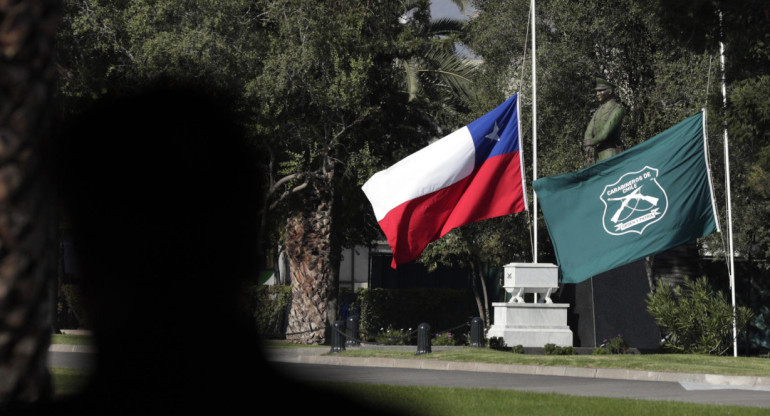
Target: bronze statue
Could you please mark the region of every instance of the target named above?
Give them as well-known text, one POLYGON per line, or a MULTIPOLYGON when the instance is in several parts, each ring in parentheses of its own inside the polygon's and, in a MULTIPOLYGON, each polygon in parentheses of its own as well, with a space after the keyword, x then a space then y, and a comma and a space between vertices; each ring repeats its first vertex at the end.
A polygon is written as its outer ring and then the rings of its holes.
POLYGON ((589 163, 595 163, 613 156, 623 150, 623 146, 620 137, 621 125, 624 114, 624 109, 615 97, 614 92, 616 87, 603 79, 597 77, 595 89, 600 106, 594 113, 585 132, 583 145, 589 163))

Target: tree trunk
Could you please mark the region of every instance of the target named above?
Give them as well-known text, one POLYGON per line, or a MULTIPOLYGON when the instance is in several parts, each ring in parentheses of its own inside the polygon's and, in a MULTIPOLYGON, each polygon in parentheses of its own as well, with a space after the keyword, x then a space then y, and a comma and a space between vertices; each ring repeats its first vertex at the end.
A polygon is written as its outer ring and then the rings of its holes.
MULTIPOLYGON (((485 303, 486 299, 486 293, 481 293, 478 286, 479 286, 478 281, 483 280, 480 271, 475 262, 471 262, 471 276, 470 276, 472 288, 478 309, 479 315, 482 319, 486 319, 487 314, 486 313, 487 308, 485 303)), ((485 325, 488 325, 488 321, 489 320, 485 321, 485 325)), ((485 285, 481 286, 485 289, 485 285)))
POLYGON ((477 268, 479 271, 478 273, 481 284, 482 294, 483 292, 484 310, 484 315, 481 316, 484 320, 485 327, 488 328, 490 327, 490 320, 489 303, 488 292, 486 283, 485 278, 480 265, 478 265, 477 268))
POLYGON ((55 281, 55 230, 53 226, 52 203, 43 201, 43 196, 52 194, 45 187, 41 141, 48 137, 53 83, 52 47, 58 15, 58 2, 44 0, 0 1, 0 119, 0 375, 0 406, 38 402, 50 397, 51 389, 46 360, 52 327, 53 306, 52 297, 55 281))
POLYGON ((329 325, 327 319, 327 301, 331 270, 331 200, 315 194, 306 205, 308 209, 297 212, 288 219, 286 230, 286 253, 288 257, 292 284, 292 301, 286 338, 296 343, 309 344, 324 344, 326 340, 326 330, 329 325))
POLYGON ((656 286, 654 273, 653 269, 654 267, 654 263, 655 255, 650 255, 645 258, 645 266, 646 274, 651 293, 655 293, 656 286))
MULTIPOLYGON (((339 236, 339 233, 334 233, 330 227, 330 252, 329 257, 330 267, 329 282, 327 290, 327 322, 331 324, 335 322, 339 317, 339 283, 340 265, 342 254, 342 249, 339 236)), ((331 219, 333 224, 340 224, 336 219, 339 214, 340 201, 338 192, 334 192, 332 199, 333 203, 331 209, 331 219)), ((329 332, 327 336, 332 336, 329 332)))

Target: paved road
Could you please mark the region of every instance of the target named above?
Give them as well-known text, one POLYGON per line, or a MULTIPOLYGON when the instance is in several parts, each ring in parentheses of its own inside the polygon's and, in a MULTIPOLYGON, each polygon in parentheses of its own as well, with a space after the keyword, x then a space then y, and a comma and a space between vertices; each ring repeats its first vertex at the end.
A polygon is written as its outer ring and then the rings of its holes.
POLYGON ((91 369, 94 365, 94 354, 78 352, 67 352, 49 351, 47 359, 48 363, 48 367, 57 367, 83 369, 91 369))
POLYGON ((400 368, 364 367, 340 365, 303 364, 280 362, 272 363, 280 373, 299 381, 322 381, 389 384, 412 386, 433 386, 508 389, 544 393, 555 393, 582 396, 678 401, 695 403, 745 406, 770 408, 770 389, 765 388, 747 389, 725 389, 720 386, 690 383, 599 379, 562 376, 551 376, 465 371, 400 368))

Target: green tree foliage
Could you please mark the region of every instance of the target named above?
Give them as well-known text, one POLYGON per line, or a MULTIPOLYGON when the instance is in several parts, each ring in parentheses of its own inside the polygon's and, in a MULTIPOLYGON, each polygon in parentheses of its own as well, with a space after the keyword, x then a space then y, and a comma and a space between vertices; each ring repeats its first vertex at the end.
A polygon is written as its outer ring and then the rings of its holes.
MULTIPOLYGON (((727 123, 731 138, 731 167, 733 187, 739 188, 733 194, 737 250, 745 255, 759 249, 763 260, 767 258, 766 222, 768 218, 762 203, 763 181, 768 151, 763 150, 768 133, 766 93, 770 54, 765 46, 769 40, 770 14, 765 3, 752 0, 727 3, 708 0, 642 2, 634 0, 572 2, 563 0, 537 1, 538 176, 547 176, 580 169, 586 165, 578 142, 596 105, 593 91, 593 79, 600 75, 618 84, 618 94, 626 109, 622 138, 628 147, 649 138, 705 107, 709 110, 709 139, 718 200, 722 200, 725 193, 721 150, 723 118, 719 66, 719 39, 725 39, 727 62, 728 102, 727 123), (724 17, 720 26, 719 11, 724 17)), ((480 70, 479 84, 489 86, 491 101, 498 101, 504 96, 521 90, 525 118, 529 116, 531 71, 528 44, 532 29, 528 27, 529 2, 524 0, 474 0, 473 5, 480 13, 471 22, 465 41, 485 61, 480 70)), ((721 239, 716 236, 704 240, 712 253, 725 252, 721 239)), ((524 119, 525 148, 531 132, 527 132, 531 123, 524 119)))
POLYGON ((259 285, 249 287, 244 291, 241 308, 254 320, 259 334, 266 338, 274 337, 279 338, 283 337, 285 333, 285 316, 291 304, 291 287, 280 285, 259 285))
MULTIPOLYGON (((598 1, 574 2, 563 0, 545 0, 537 2, 536 19, 537 40, 538 146, 538 176, 546 176, 576 170, 585 166, 580 139, 597 104, 593 89, 595 77, 603 77, 618 85, 618 94, 628 113, 623 124, 623 140, 630 146, 647 139, 700 110, 705 103, 707 78, 711 56, 692 53, 662 36, 662 29, 643 2, 622 0, 609 3, 598 1)), ((484 60, 482 71, 488 85, 495 85, 507 95, 521 90, 525 105, 531 105, 531 74, 529 42, 532 35, 528 26, 529 2, 522 0, 491 1, 479 0, 473 2, 480 15, 471 22, 467 42, 484 60)))
POLYGON ((261 9, 252 0, 203 0, 199 1, 145 0, 132 1, 76 0, 64 0, 62 21, 58 33, 58 57, 61 96, 70 98, 81 97, 87 99, 109 92, 140 87, 146 82, 160 76, 170 80, 175 78, 202 79, 221 88, 241 88, 245 78, 251 77, 260 68, 262 40, 258 26, 261 9))
POLYGON ((247 93, 255 104, 254 111, 260 115, 256 126, 274 156, 270 182, 274 193, 273 204, 282 203, 282 198, 310 186, 314 178, 323 180, 332 168, 336 169, 331 186, 340 196, 335 202, 345 215, 336 218, 343 224, 348 220, 369 219, 366 226, 338 226, 342 245, 369 243, 379 234, 368 204, 359 188, 373 173, 390 165, 425 145, 431 139, 441 135, 457 111, 462 111, 469 96, 468 81, 473 66, 459 58, 453 51, 455 34, 462 26, 453 20, 431 21, 428 11, 429 1, 411 0, 402 2, 327 2, 322 4, 312 1, 266 2, 264 30, 269 34, 269 46, 265 53, 264 69, 259 76, 247 85, 247 93))
MULTIPOLYGON (((664 37, 662 27, 643 2, 633 0, 572 2, 564 0, 542 0, 536 4, 537 57, 537 178, 578 170, 588 165, 581 147, 584 131, 597 104, 594 89, 596 77, 603 77, 618 85, 616 92, 626 110, 621 138, 629 147, 649 138, 698 111, 705 105, 709 69, 713 53, 694 53, 664 37)), ((522 122, 527 178, 533 178, 531 157, 532 139, 531 39, 533 30, 529 25, 530 2, 525 0, 476 0, 472 2, 479 15, 470 21, 465 41, 483 60, 476 82, 488 92, 478 101, 488 108, 515 92, 520 92, 522 99, 522 122)), ((538 228, 538 258, 547 261, 555 261, 548 234, 543 226, 538 228)), ((519 241, 526 242, 532 239, 526 234, 518 234, 519 241)), ((538 211, 538 222, 543 225, 542 217, 538 211)))
MULTIPOLYGON (((722 76, 716 64, 711 72, 711 91, 709 97, 710 141, 718 146, 712 146, 712 158, 717 162, 713 167, 716 188, 721 208, 725 208, 725 189, 722 148, 723 129, 727 128, 730 146, 730 167, 733 221, 736 253, 752 260, 764 262, 768 257, 768 247, 770 240, 765 228, 770 212, 763 208, 766 197, 763 175, 766 168, 767 140, 770 134, 767 100, 760 97, 768 91, 768 75, 770 71, 770 10, 766 2, 755 0, 740 0, 729 2, 718 2, 710 0, 685 1, 681 0, 666 1, 656 0, 650 4, 666 38, 695 55, 707 50, 718 64, 719 41, 725 45, 725 78, 727 86, 727 107, 724 111, 720 86, 722 76)), ((718 236, 707 239, 709 251, 724 256, 726 245, 718 236)), ((722 225, 728 219, 722 215, 722 225)))
MULTIPOLYGON (((764 2, 748 0, 727 3, 708 0, 642 2, 634 0, 572 2, 560 0, 537 1, 538 177, 579 170, 586 165, 579 143, 595 104, 593 81, 598 75, 618 84, 618 94, 627 111, 622 136, 628 147, 651 137, 703 108, 708 108, 710 154, 722 226, 726 224, 724 169, 722 132, 725 120, 730 136, 733 223, 735 228, 736 252, 763 267, 769 255, 770 240, 767 225, 770 213, 767 208, 768 136, 768 79, 770 10, 764 2), (719 40, 725 41, 728 91, 727 119, 722 110, 719 62, 719 40)), ((471 3, 480 12, 471 22, 464 40, 483 61, 476 82, 489 92, 480 100, 486 108, 515 92, 522 92, 525 149, 531 149, 531 119, 531 91, 529 0, 476 0, 471 3)), ((724 234, 715 234, 700 241, 702 250, 724 255, 726 248, 724 234)), ((553 259, 547 234, 540 231, 540 258, 553 259)), ((526 174, 532 178, 531 159, 526 174)), ((528 236, 521 232, 518 237, 525 242, 528 236)))
MULTIPOLYGON (((270 152, 269 187, 274 196, 271 207, 280 207, 289 217, 322 206, 331 208, 317 214, 323 224, 332 223, 328 236, 323 234, 318 226, 302 235, 316 235, 308 251, 315 252, 329 245, 328 263, 317 269, 330 283, 328 294, 330 302, 329 314, 335 313, 336 270, 342 245, 368 244, 379 235, 369 207, 358 187, 376 170, 392 164, 390 157, 411 153, 441 132, 444 114, 460 109, 466 95, 467 73, 473 68, 454 56, 451 41, 441 38, 460 28, 452 21, 431 22, 429 18, 427 1, 385 2, 324 2, 297 0, 284 2, 266 2, 264 30, 270 35, 263 70, 247 87, 247 93, 257 105, 253 111, 260 116, 256 126, 270 152), (366 221, 367 226, 360 226, 362 217, 366 221)), ((310 274, 318 260, 313 258, 303 273, 310 274)), ((292 274, 300 268, 294 263, 292 274)))
MULTIPOLYGON (((671 352, 722 355, 732 348, 733 334, 733 309, 722 292, 714 291, 704 276, 696 280, 686 279, 681 286, 674 287, 660 282, 655 292, 649 294, 647 299, 648 309, 664 333, 663 348, 671 352)), ((735 324, 738 331, 743 331, 753 314, 747 307, 736 307, 735 324)))
POLYGON ((484 272, 489 269, 501 270, 503 265, 515 261, 527 262, 531 260, 531 241, 522 237, 528 235, 526 213, 494 218, 466 225, 452 231, 440 239, 433 242, 426 247, 419 260, 427 266, 429 270, 434 270, 440 265, 470 269, 469 282, 474 294, 479 315, 483 318, 486 326, 491 325, 490 314, 491 302, 501 300, 494 298, 494 293, 490 294, 490 276, 484 272))
POLYGON ((768 185, 770 178, 770 104, 767 99, 770 89, 770 75, 763 75, 739 81, 732 85, 727 116, 728 133, 731 144, 731 166, 733 217, 737 232, 736 245, 737 251, 762 260, 770 259, 770 231, 768 225, 770 210, 767 203, 770 199, 770 189, 768 185))

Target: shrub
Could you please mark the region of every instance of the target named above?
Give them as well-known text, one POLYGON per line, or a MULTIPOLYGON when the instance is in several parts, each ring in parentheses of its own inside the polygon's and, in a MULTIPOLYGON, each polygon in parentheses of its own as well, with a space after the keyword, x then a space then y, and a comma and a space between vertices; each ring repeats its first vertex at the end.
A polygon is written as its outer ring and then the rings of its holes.
POLYGON ((574 348, 570 346, 568 347, 557 346, 554 344, 550 343, 545 345, 545 355, 574 355, 576 352, 574 348))
POLYGON ((400 329, 397 330, 392 328, 392 326, 388 326, 387 328, 381 328, 379 333, 377 333, 374 337, 376 343, 390 345, 410 345, 414 344, 415 333, 410 327, 408 330, 400 329))
MULTIPOLYGON (((718 355, 723 355, 730 349, 733 341, 733 309, 726 299, 723 293, 712 290, 706 277, 695 280, 686 278, 682 285, 673 288, 669 285, 659 282, 654 293, 650 293, 647 300, 648 310, 662 329, 664 337, 662 346, 665 351, 683 353, 696 353, 718 355)), ((743 331, 753 315, 752 311, 745 307, 736 307, 735 324, 738 332, 743 331)))
POLYGON ((621 334, 618 334, 618 336, 610 339, 606 344, 606 347, 610 353, 615 354, 626 354, 628 351, 628 346, 626 342, 623 338, 621 334))
POLYGON ((67 326, 81 327, 86 328, 90 327, 90 323, 87 311, 82 300, 82 291, 78 284, 63 284, 61 288, 64 300, 60 305, 57 305, 57 310, 62 320, 66 320, 67 326))
POLYGON ((465 344, 463 334, 455 332, 455 333, 447 331, 448 332, 439 333, 432 339, 431 344, 438 346, 456 346, 465 344))
POLYGON ((503 337, 492 337, 488 339, 488 345, 490 349, 499 350, 504 350, 506 347, 506 345, 503 337))
POLYGON ((518 354, 522 354, 524 353, 524 349, 522 345, 517 345, 512 348, 512 352, 518 354))
POLYGON ((603 354, 626 354, 629 348, 626 342, 620 333, 616 337, 609 339, 604 339, 601 346, 594 350, 594 355, 603 354))
POLYGON ((360 332, 361 338, 370 340, 384 328, 390 326, 397 328, 417 327, 421 323, 426 322, 435 330, 450 328, 468 322, 475 312, 472 294, 465 290, 443 289, 390 289, 376 288, 374 289, 357 289, 353 307, 359 312, 360 332))
POLYGON ((292 297, 291 292, 291 286, 287 285, 256 285, 247 288, 245 292, 245 298, 242 306, 253 318, 258 331, 262 336, 273 338, 283 338, 285 335, 285 318, 287 310, 290 306, 292 297))

